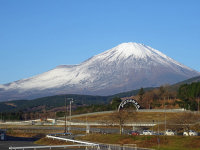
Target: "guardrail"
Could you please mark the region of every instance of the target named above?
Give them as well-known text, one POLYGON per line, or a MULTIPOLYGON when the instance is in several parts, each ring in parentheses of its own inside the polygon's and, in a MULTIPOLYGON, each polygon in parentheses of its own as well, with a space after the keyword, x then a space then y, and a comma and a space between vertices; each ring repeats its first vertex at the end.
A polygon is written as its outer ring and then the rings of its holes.
POLYGON ((46 149, 61 148, 68 148, 77 147, 81 148, 79 147, 84 147, 88 150, 123 150, 121 149, 126 150, 155 150, 153 149, 145 148, 141 148, 137 147, 137 145, 136 144, 132 144, 133 146, 131 147, 127 145, 119 146, 121 145, 107 144, 100 144, 99 146, 83 145, 65 145, 49 146, 37 146, 21 147, 9 147, 10 150, 19 150, 34 149, 32 150, 41 149, 46 149))
POLYGON ((72 135, 72 133, 68 132, 66 133, 59 133, 47 134, 50 136, 55 136, 68 135, 72 135))
POLYGON ((84 147, 88 150, 122 150, 120 149, 127 150, 152 150, 154 149, 144 148, 140 148, 135 144, 126 144, 122 146, 115 144, 109 144, 97 143, 99 144, 89 142, 81 141, 70 139, 69 139, 58 137, 48 135, 45 137, 60 140, 68 141, 70 142, 77 143, 81 143, 77 145, 64 145, 48 146, 36 146, 20 147, 9 147, 9 150, 19 150, 34 149, 32 150, 41 149, 46 149, 61 148, 78 147, 84 147))
MULTIPOLYGON (((117 126, 120 124, 113 124, 115 123, 111 124, 104 123, 90 122, 85 123, 87 122, 70 122, 72 123, 68 122, 67 123, 68 126, 70 123, 71 127, 72 125, 83 126, 89 125, 90 126, 107 126, 111 125, 113 126, 117 126)), ((144 122, 141 122, 137 123, 127 123, 123 125, 125 126, 153 126, 157 125, 154 123, 144 122)), ((64 125, 64 122, 60 123, 57 123, 57 125, 64 125)))
POLYGON ((83 144, 91 146, 98 146, 99 144, 92 143, 83 141, 81 141, 70 139, 58 137, 48 135, 45 137, 59 140, 63 140, 64 141, 76 143, 83 144))
POLYGON ((63 145, 49 146, 34 146, 20 147, 12 147, 12 146, 8 148, 11 150, 19 150, 32 149, 36 150, 37 149, 46 149, 44 148, 48 149, 46 148, 50 149, 55 148, 60 148, 75 147, 85 147, 89 145, 85 145, 79 144, 81 145, 63 145))

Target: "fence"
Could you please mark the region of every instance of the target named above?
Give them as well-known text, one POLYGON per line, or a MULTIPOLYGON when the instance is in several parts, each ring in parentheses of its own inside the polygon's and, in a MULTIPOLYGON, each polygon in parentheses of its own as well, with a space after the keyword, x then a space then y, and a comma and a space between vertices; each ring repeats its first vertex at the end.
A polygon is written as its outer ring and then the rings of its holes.
POLYGON ((78 147, 75 149, 78 149, 82 147, 82 149, 85 148, 85 150, 151 150, 153 149, 143 148, 138 148, 136 144, 126 144, 122 146, 115 144, 116 145, 110 144, 99 144, 83 141, 76 140, 63 138, 61 137, 57 137, 49 135, 48 135, 45 137, 58 140, 62 140, 68 142, 79 143, 79 145, 65 145, 49 146, 38 146, 22 147, 9 147, 10 150, 22 150, 31 149, 35 150, 40 149, 46 149, 61 148, 65 148, 78 147))
POLYGON ((131 144, 132 146, 128 145, 130 146, 124 145, 125 146, 115 145, 107 144, 109 145, 103 144, 101 144, 97 146, 98 145, 94 146, 84 145, 80 144, 82 145, 65 145, 49 146, 37 146, 21 147, 9 147, 9 150, 27 150, 34 149, 32 150, 45 149, 53 149, 51 150, 58 148, 73 148, 73 150, 76 146, 76 149, 80 149, 79 148, 87 150, 152 150, 154 149, 143 148, 139 148, 135 145, 137 144, 131 144))
POLYGON ((70 142, 76 143, 85 144, 87 150, 152 150, 154 149, 144 148, 138 148, 136 144, 125 144, 122 146, 115 144, 116 145, 112 144, 101 144, 97 143, 99 144, 89 142, 81 141, 70 139, 69 139, 58 137, 50 136, 48 135, 45 137, 59 140, 69 141, 70 142))
MULTIPOLYGON (((61 148, 66 148, 77 147, 81 148, 79 147, 84 147, 85 149, 86 145, 79 144, 81 145, 63 145, 49 146, 35 146, 21 147, 11 147, 13 146, 9 147, 9 150, 22 150, 31 149, 35 150, 40 149, 46 149, 61 148)), ((94 146, 90 146, 88 147, 92 147, 94 146)))
POLYGON ((71 142, 75 143, 84 144, 87 146, 87 145, 92 146, 98 146, 98 144, 88 142, 75 140, 71 139, 64 138, 58 137, 48 135, 45 137, 59 140, 67 141, 65 142, 71 142))
POLYGON ((42 149, 48 149, 65 148, 73 148, 73 150, 76 146, 76 149, 80 149, 81 147, 81 149, 90 150, 152 150, 154 149, 144 148, 138 148, 136 144, 126 144, 122 146, 115 144, 116 145, 112 144, 98 144, 90 145, 80 144, 78 145, 65 145, 49 146, 37 146, 21 147, 9 147, 10 150, 26 150, 31 149, 35 150, 42 149))
POLYGON ((136 146, 138 145, 134 144, 125 144, 122 146, 115 144, 99 144, 98 146, 90 147, 86 147, 86 150, 152 150, 154 149, 144 148, 140 148, 136 146))

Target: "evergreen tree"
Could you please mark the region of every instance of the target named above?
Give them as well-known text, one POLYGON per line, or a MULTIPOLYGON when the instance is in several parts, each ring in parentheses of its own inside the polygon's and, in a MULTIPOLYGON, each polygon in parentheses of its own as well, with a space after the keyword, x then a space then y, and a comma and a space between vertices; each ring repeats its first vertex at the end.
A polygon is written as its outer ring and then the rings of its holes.
POLYGON ((198 83, 186 84, 184 84, 179 87, 178 94, 178 98, 182 100, 184 104, 184 108, 192 110, 197 110, 198 108, 197 103, 197 99, 200 95, 200 82, 196 82, 198 83))
POLYGON ((143 88, 141 88, 138 93, 139 99, 139 101, 142 101, 143 99, 143 95, 144 97, 145 92, 143 88))
POLYGON ((112 108, 112 109, 116 109, 114 110, 118 109, 119 106, 122 100, 118 97, 114 97, 111 102, 112 108))
POLYGON ((159 89, 159 98, 162 99, 163 98, 165 94, 165 90, 164 86, 160 86, 159 89))

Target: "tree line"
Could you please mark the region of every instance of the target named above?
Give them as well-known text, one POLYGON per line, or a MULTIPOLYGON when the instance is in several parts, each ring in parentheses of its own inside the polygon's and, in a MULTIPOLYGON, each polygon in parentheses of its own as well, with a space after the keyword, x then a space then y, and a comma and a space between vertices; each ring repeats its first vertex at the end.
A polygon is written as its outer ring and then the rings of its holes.
POLYGON ((165 107, 167 105, 173 105, 173 106, 177 105, 181 108, 183 108, 189 110, 196 111, 194 110, 199 110, 200 92, 200 82, 196 82, 194 83, 188 84, 184 84, 179 87, 177 91, 172 89, 169 85, 161 86, 158 88, 152 90, 146 91, 145 92, 143 88, 142 87, 139 91, 136 97, 136 98, 140 104, 145 109, 150 109, 158 107, 161 108, 165 107), (171 102, 171 104, 168 103, 171 102))
MULTIPOLYGON (((188 110, 199 110, 200 92, 200 82, 195 82, 197 83, 185 84, 181 85, 178 90, 172 90, 172 87, 168 85, 161 86, 158 88, 147 90, 147 91, 143 88, 141 88, 138 92, 133 98, 137 100, 142 108, 145 109, 153 109, 158 108, 162 109, 166 106, 170 107, 169 106, 173 107, 177 105, 180 108, 184 108, 188 110)), ((49 107, 44 104, 50 105, 48 102, 48 98, 44 99, 45 98, 41 99, 44 100, 42 106, 38 104, 39 108, 34 110, 32 109, 23 111, 21 110, 14 112, 1 112, 0 120, 25 120, 42 118, 53 117, 59 117, 64 116, 64 107, 57 111, 52 111, 50 110, 54 108, 53 106, 49 107)), ((94 99, 93 101, 92 98, 94 98, 89 96, 84 97, 86 100, 82 106, 80 103, 82 101, 75 101, 77 102, 73 105, 77 105, 73 108, 73 114, 79 114, 95 112, 104 111, 117 110, 119 105, 121 102, 123 98, 117 97, 113 97, 108 104, 106 98, 102 97, 100 97, 102 104, 96 104, 94 99), (89 103, 87 99, 89 97, 91 100, 93 104, 89 103), (88 104, 85 103, 88 102, 88 104)), ((52 98, 54 103, 60 103, 56 105, 60 106, 64 106, 64 96, 58 97, 60 96, 57 96, 52 98)), ((99 97, 94 97, 98 99, 99 97)), ((81 97, 80 94, 79 97, 81 97)))
POLYGON ((188 84, 184 84, 179 87, 178 93, 178 97, 181 101, 180 105, 182 106, 180 107, 186 108, 184 109, 195 110, 199 110, 199 106, 200 94, 200 82, 195 82, 197 83, 188 84))

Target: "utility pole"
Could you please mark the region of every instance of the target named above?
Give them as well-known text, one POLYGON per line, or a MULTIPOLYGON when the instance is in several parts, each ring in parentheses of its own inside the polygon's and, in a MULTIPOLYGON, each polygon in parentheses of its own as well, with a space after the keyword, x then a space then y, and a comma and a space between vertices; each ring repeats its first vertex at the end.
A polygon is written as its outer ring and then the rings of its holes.
POLYGON ((73 102, 73 98, 65 98, 65 126, 64 133, 68 133, 66 132, 70 130, 71 120, 71 105, 73 102), (70 100, 70 115, 69 113, 70 117, 70 124, 68 130, 67 129, 67 100, 70 100))
POLYGON ((165 116, 165 133, 166 131, 166 107, 165 96, 164 99, 164 104, 165 116))
POLYGON ((199 113, 199 96, 198 98, 198 115, 199 113))
POLYGON ((87 118, 87 114, 86 117, 86 135, 90 132, 90 128, 88 124, 87 118))
POLYGON ((3 122, 3 116, 1 111, 1 122, 3 122))
POLYGON ((72 101, 70 101, 70 115, 69 113, 70 117, 70 124, 71 122, 71 105, 72 101))
POLYGON ((73 98, 69 98, 70 100, 70 126, 69 131, 71 128, 71 114, 72 110, 71 109, 71 105, 73 102, 73 98))
POLYGON ((67 118, 66 120, 67 107, 67 101, 66 103, 67 99, 66 97, 65 99, 65 128, 64 133, 66 133, 67 129, 66 131, 67 126, 66 128, 66 124, 67 118))
POLYGON ((158 115, 158 121, 157 119, 158 123, 158 138, 157 136, 158 149, 160 148, 160 140, 159 133, 160 135, 159 123, 159 119, 160 115, 158 115))
POLYGON ((159 127, 159 122, 160 118, 159 120, 160 114, 157 114, 157 118, 158 116, 157 121, 157 127, 158 125, 157 129, 158 135, 160 131, 158 130, 160 130, 159 127))

